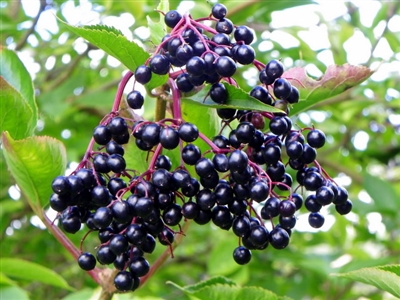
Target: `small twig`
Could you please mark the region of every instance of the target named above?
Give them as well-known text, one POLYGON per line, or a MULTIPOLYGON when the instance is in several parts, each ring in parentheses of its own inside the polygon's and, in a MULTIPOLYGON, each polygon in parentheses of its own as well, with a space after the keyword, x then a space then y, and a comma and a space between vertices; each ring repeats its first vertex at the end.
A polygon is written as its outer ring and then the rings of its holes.
POLYGON ((37 15, 33 21, 32 25, 25 34, 22 38, 17 44, 15 48, 15 51, 18 51, 22 49, 26 43, 28 38, 34 31, 39 19, 41 14, 44 10, 46 5, 46 0, 40 0, 40 7, 37 15))

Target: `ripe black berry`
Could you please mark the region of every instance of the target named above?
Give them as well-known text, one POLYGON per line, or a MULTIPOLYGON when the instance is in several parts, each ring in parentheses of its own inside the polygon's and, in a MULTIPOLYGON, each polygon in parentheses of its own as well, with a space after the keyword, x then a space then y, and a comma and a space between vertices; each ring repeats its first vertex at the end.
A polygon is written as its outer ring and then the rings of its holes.
POLYGON ((237 69, 236 64, 233 59, 227 56, 219 56, 215 62, 215 67, 216 71, 220 76, 225 77, 230 77, 234 75, 237 69))
POLYGON ((233 253, 233 257, 236 263, 242 265, 246 264, 249 262, 250 262, 252 256, 251 255, 251 251, 248 249, 242 246, 236 247, 233 253))
POLYGON ((186 142, 191 142, 195 141, 198 137, 199 135, 199 131, 196 125, 186 122, 187 123, 182 123, 179 127, 178 132, 180 139, 181 139, 186 142))
POLYGON ((246 44, 251 44, 254 38, 254 35, 250 28, 246 26, 241 25, 243 26, 237 26, 234 32, 234 37, 237 42, 242 41, 246 44))
POLYGON ((307 135, 307 141, 310 146, 316 148, 321 148, 325 143, 326 139, 325 135, 322 131, 317 129, 312 129, 307 135))
POLYGON ((233 25, 232 21, 226 18, 221 18, 216 24, 215 28, 217 32, 222 33, 228 34, 232 33, 233 29, 234 29, 234 25, 233 25))
POLYGON ((96 265, 96 260, 92 253, 84 252, 86 253, 82 253, 78 258, 78 264, 82 270, 89 271, 94 269, 96 265))
POLYGON ((277 78, 281 77, 284 71, 284 67, 282 63, 280 61, 276 60, 272 60, 266 65, 265 69, 266 71, 266 75, 273 80, 277 79, 277 78))
POLYGON ((120 291, 128 291, 132 289, 134 284, 134 281, 130 272, 126 271, 121 271, 117 273, 114 279, 114 284, 117 290, 118 289, 120 291))
POLYGON ((127 102, 130 108, 131 107, 133 109, 139 109, 143 106, 144 102, 144 98, 140 92, 134 90, 127 95, 127 102))
POLYGON ((210 89, 210 96, 213 101, 220 104, 225 104, 228 99, 228 93, 225 86, 221 83, 216 83, 212 85, 210 89))
POLYGON ((311 227, 315 228, 319 228, 323 226, 325 219, 319 212, 313 212, 309 214, 308 221, 311 227))
POLYGON ((159 75, 163 75, 167 74, 170 68, 170 60, 165 56, 160 54, 156 54, 151 58, 150 63, 149 65, 152 72, 159 75))
POLYGON ((135 73, 135 80, 140 83, 143 84, 144 84, 148 83, 151 79, 152 75, 151 70, 148 66, 142 65, 136 68, 134 75, 135 73))
POLYGON ((159 137, 161 145, 166 149, 174 149, 178 146, 179 142, 179 138, 178 131, 175 129, 171 127, 167 126, 168 127, 163 127, 161 128, 159 137))
POLYGON ((218 19, 221 19, 225 17, 227 13, 227 9, 223 4, 217 3, 212 8, 212 16, 218 19))
POLYGON ((201 158, 201 154, 200 150, 197 146, 192 144, 188 144, 183 148, 181 153, 182 159, 186 164, 191 165, 195 165, 200 158, 201 158))
POLYGON ((95 127, 93 134, 93 137, 97 144, 102 145, 106 145, 111 139, 112 135, 109 129, 104 125, 97 125, 99 126, 95 127))
POLYGON ((290 239, 288 232, 284 229, 280 227, 276 226, 270 233, 269 237, 269 241, 272 247, 274 247, 276 249, 282 249, 286 248, 289 243, 289 239, 290 239))
POLYGON ((178 12, 175 10, 171 10, 166 13, 164 19, 166 25, 171 28, 174 28, 182 18, 182 15, 178 12))

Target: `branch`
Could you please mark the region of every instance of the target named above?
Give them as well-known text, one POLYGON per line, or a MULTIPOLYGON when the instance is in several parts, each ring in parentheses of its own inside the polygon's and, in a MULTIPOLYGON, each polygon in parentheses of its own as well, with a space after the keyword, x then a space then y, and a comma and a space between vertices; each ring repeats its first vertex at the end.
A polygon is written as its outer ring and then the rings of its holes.
POLYGON ((26 43, 28 38, 34 31, 39 19, 41 14, 44 10, 46 5, 46 0, 40 0, 40 7, 37 15, 33 21, 32 25, 25 34, 22 38, 17 44, 15 50, 16 51, 18 51, 22 49, 26 43))

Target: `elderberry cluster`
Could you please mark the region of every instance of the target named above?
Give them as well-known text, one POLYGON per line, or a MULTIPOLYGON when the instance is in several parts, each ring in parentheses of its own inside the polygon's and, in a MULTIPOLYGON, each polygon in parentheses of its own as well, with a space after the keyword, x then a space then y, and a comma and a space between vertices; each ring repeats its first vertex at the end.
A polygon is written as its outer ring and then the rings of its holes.
MULTIPOLYGON (((348 214, 353 207, 346 190, 335 183, 317 161, 317 150, 325 145, 326 138, 323 132, 313 127, 296 129, 288 115, 289 106, 299 102, 299 90, 283 77, 284 69, 280 61, 272 60, 265 65, 255 59, 255 51, 250 45, 255 36, 247 26, 236 26, 226 17, 227 11, 224 5, 215 4, 209 17, 193 21, 189 14, 181 15, 175 10, 165 13, 165 24, 172 29, 163 39, 150 59, 133 72, 136 83, 147 84, 154 74, 161 75, 168 74, 173 106, 173 118, 156 121, 120 117, 118 111, 111 111, 94 130, 90 147, 77 169, 68 176, 57 176, 52 183, 53 194, 50 199, 50 206, 59 213, 60 226, 68 233, 77 233, 83 224, 92 232, 97 232, 99 243, 94 254, 82 251, 77 263, 84 270, 93 270, 97 262, 103 265, 113 264, 119 271, 114 279, 115 288, 122 291, 135 290, 150 270, 150 264, 144 256, 153 252, 157 243, 172 248, 176 235, 182 234, 181 223, 190 220, 200 225, 212 223, 224 230, 231 230, 239 240, 239 246, 233 250, 233 259, 239 264, 247 264, 251 259, 251 250, 263 250, 270 245, 276 249, 287 248, 297 219, 295 214, 304 206, 309 213, 309 225, 319 229, 325 221, 320 211, 322 207, 333 203, 339 214, 348 214), (209 97, 218 104, 225 104, 229 96, 223 82, 235 85, 234 75, 238 65, 252 64, 258 68, 260 83, 250 91, 250 95, 264 103, 282 109, 281 113, 218 108, 217 113, 225 126, 217 136, 208 137, 200 132, 196 125, 181 119, 179 96, 196 88, 209 88, 209 97), (124 158, 127 143, 135 143, 139 150, 148 153, 148 169, 141 173, 130 168, 124 158), (180 149, 180 163, 173 165, 168 150, 180 149), (196 142, 199 138, 210 147, 202 151, 196 142), (214 28, 205 25, 202 21, 214 21, 214 28), (296 186, 290 174, 296 174, 296 186)), ((139 91, 133 90, 125 98, 131 109, 141 109, 145 99, 139 91)))

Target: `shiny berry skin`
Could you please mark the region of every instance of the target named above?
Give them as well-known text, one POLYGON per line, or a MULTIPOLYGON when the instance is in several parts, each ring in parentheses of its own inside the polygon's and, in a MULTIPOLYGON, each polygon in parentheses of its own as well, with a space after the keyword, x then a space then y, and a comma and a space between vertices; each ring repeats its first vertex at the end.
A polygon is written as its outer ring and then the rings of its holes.
POLYGON ((233 56, 235 60, 241 64, 245 65, 250 64, 254 61, 255 57, 255 52, 253 48, 251 46, 247 45, 239 45, 233 56))
POLYGON ((111 171, 111 170, 107 164, 108 158, 108 156, 107 155, 103 153, 98 153, 100 154, 96 154, 93 158, 93 165, 96 172, 103 173, 107 173, 111 171))
POLYGON ((181 153, 182 159, 186 164, 191 165, 195 165, 197 162, 201 157, 201 153, 199 147, 196 147, 198 146, 192 144, 188 144, 183 148, 181 153))
POLYGON ((282 76, 284 71, 284 67, 282 63, 280 61, 276 60, 270 60, 272 61, 268 62, 265 68, 266 72, 266 75, 273 80, 274 80, 282 76))
POLYGON ((225 85, 221 83, 216 83, 212 85, 210 89, 210 96, 213 101, 219 104, 223 104, 227 102, 228 98, 228 92, 226 89, 225 85))
POLYGON ((336 197, 333 202, 334 204, 338 205, 346 203, 346 202, 348 199, 348 193, 346 189, 342 187, 338 186, 337 188, 338 192, 336 197))
POLYGON ((290 95, 291 91, 291 85, 289 81, 284 78, 278 78, 274 83, 273 91, 275 96, 280 99, 286 100, 290 95))
POLYGON ((143 126, 143 129, 141 138, 143 141, 143 142, 153 146, 158 144, 159 142, 159 138, 161 126, 156 123, 151 123, 143 126))
POLYGON ((64 217, 63 217, 61 221, 61 225, 64 230, 65 231, 73 234, 80 230, 81 226, 81 222, 79 218, 79 216, 73 215, 68 215, 64 217))
POLYGON ((291 104, 294 104, 299 102, 300 97, 298 89, 292 85, 290 94, 286 99, 287 102, 291 104))
POLYGON ((265 246, 268 242, 269 236, 269 232, 264 226, 260 225, 255 225, 257 226, 252 227, 250 231, 249 238, 252 243, 256 246, 260 247, 265 246))
POLYGON ((267 182, 263 180, 260 180, 251 185, 250 190, 250 195, 251 199, 259 203, 263 201, 268 197, 269 193, 269 186, 267 182))
POLYGON ((315 196, 316 196, 316 201, 322 205, 324 206, 329 204, 332 203, 332 202, 334 198, 334 194, 331 188, 326 186, 321 186, 321 187, 317 189, 315 196))
POLYGON ((228 158, 228 162, 230 171, 233 172, 238 172, 240 173, 244 172, 247 167, 248 163, 248 157, 246 153, 241 150, 236 150, 232 151, 228 158))
POLYGON ((286 148, 286 152, 289 157, 289 158, 294 159, 300 158, 303 153, 303 146, 300 142, 296 141, 292 141, 292 142, 287 143, 286 148))
POLYGON ((198 175, 205 178, 210 177, 212 172, 215 170, 212 162, 210 159, 206 158, 203 157, 198 160, 195 165, 195 170, 198 175))
POLYGON ((236 247, 233 253, 233 257, 236 263, 240 265, 244 265, 250 262, 252 256, 251 255, 251 251, 248 249, 242 246, 236 247))
POLYGON ((197 56, 193 56, 195 57, 190 58, 186 64, 186 70, 188 74, 195 76, 200 76, 204 74, 206 69, 206 64, 203 58, 197 56))
POLYGON ((290 237, 287 231, 284 229, 280 227, 276 226, 270 233, 269 237, 269 241, 270 245, 276 249, 283 249, 287 247, 289 243, 290 237))
POLYGON ((270 219, 279 215, 279 212, 280 200, 274 197, 270 197, 265 203, 264 206, 261 210, 261 217, 266 220, 270 219))
POLYGON ((319 212, 313 212, 309 214, 308 221, 311 227, 315 228, 319 228, 323 226, 325 219, 319 212))
POLYGON ((93 216, 93 222, 96 227, 100 229, 103 229, 108 227, 111 223, 113 219, 112 213, 110 209, 106 207, 99 207, 95 212, 93 216))
POLYGON ((214 156, 212 162, 213 160, 214 168, 219 172, 224 172, 228 171, 229 167, 228 159, 226 155, 221 153, 222 154, 217 154, 214 156))
POLYGON ((175 55, 177 59, 184 63, 187 63, 188 60, 193 57, 193 49, 190 45, 186 44, 184 44, 179 47, 176 52, 176 55, 175 55))
POLYGON ((97 250, 96 257, 98 262, 103 265, 106 265, 110 264, 114 262, 116 258, 116 256, 111 250, 108 245, 101 245, 97 250))
POLYGON ((128 202, 124 201, 117 201, 112 204, 111 209, 111 210, 114 220, 121 224, 129 223, 132 219, 131 208, 128 202))
POLYGON ((141 277, 146 275, 149 271, 150 269, 150 265, 149 263, 144 257, 140 256, 136 256, 131 259, 129 265, 129 269, 132 274, 133 275, 137 277, 141 277))
POLYGON ((235 133, 237 138, 240 143, 249 143, 252 139, 255 133, 255 129, 253 124, 249 122, 242 122, 238 124, 238 125, 235 133))
POLYGON ((222 33, 229 34, 233 32, 234 26, 231 20, 230 20, 226 18, 222 18, 216 23, 215 28, 217 32, 222 33))
POLYGON ((200 207, 197 203, 193 202, 189 201, 191 202, 186 202, 186 203, 182 205, 182 214, 184 218, 189 219, 193 219, 197 217, 199 213, 200 209, 200 207))
MULTIPOLYGON (((226 45, 226 46, 230 45, 230 36, 224 33, 216 33, 211 39, 211 41, 219 45, 226 45)), ((214 50, 214 52, 221 56, 225 55, 230 56, 230 49, 226 47, 215 47, 214 50), (218 48, 222 51, 228 51, 224 54, 222 53, 217 51, 216 48, 218 48)))
POLYGON ((178 75, 176 79, 176 84, 179 90, 180 91, 186 93, 191 91, 194 87, 194 86, 190 81, 189 77, 190 75, 186 73, 182 73, 178 75))
POLYGON ((234 218, 232 225, 232 230, 236 236, 241 237, 247 236, 249 234, 251 227, 249 218, 246 216, 238 216, 234 218))
POLYGON ((112 236, 109 242, 109 247, 112 252, 116 255, 118 255, 124 252, 128 249, 128 241, 125 235, 119 234, 117 234, 112 236))
POLYGON ((316 199, 315 194, 309 194, 306 199, 304 204, 305 204, 306 209, 311 212, 319 212, 322 207, 322 205, 316 201, 316 199))
POLYGON ((221 19, 225 17, 227 13, 227 9, 223 4, 217 3, 212 8, 212 16, 218 19, 221 19))
POLYGON ((181 139, 186 142, 191 142, 195 141, 198 137, 199 135, 199 131, 196 125, 186 122, 187 123, 182 123, 179 127, 178 132, 180 139, 181 139))
POLYGON ((215 63, 215 67, 216 71, 220 76, 225 77, 230 77, 234 75, 237 69, 236 64, 232 58, 225 56, 221 56, 219 57, 218 57, 215 63))
POLYGON ((164 210, 162 218, 163 218, 164 223, 170 226, 174 226, 179 224, 183 216, 181 210, 182 210, 180 205, 176 204, 172 204, 164 210))
POLYGON ((118 291, 127 291, 132 290, 132 289, 134 285, 134 280, 132 277, 131 273, 127 271, 121 271, 117 273, 114 279, 114 285, 118 291))
POLYGON ((250 92, 250 96, 251 96, 257 99, 266 104, 271 105, 272 105, 272 98, 270 94, 266 88, 262 86, 255 86, 250 92))
POLYGON ((269 127, 272 133, 278 135, 282 135, 286 133, 290 130, 289 126, 285 118, 284 118, 280 116, 275 116, 274 118, 270 120, 269 127))
POLYGON ((226 120, 228 120, 234 117, 236 113, 236 111, 235 109, 227 108, 217 108, 217 113, 220 118, 226 120))
POLYGON ((151 58, 150 63, 149 65, 152 72, 159 75, 164 75, 168 73, 170 68, 170 63, 169 59, 165 56, 160 54, 156 54, 151 58))
POLYGON ((178 146, 179 142, 179 137, 178 132, 176 129, 166 126, 168 127, 163 127, 161 128, 159 137, 161 145, 166 149, 174 149, 178 146))
POLYGON ((125 170, 126 166, 126 163, 124 158, 119 154, 113 154, 109 156, 107 160, 107 165, 110 169, 112 171, 115 173, 120 173, 125 170))
POLYGON ((109 154, 120 154, 122 157, 125 153, 125 151, 123 147, 119 144, 114 141, 110 141, 106 146, 106 152, 109 154))
POLYGON ((246 44, 249 45, 253 41, 254 37, 254 35, 250 28, 246 26, 242 25, 243 26, 237 26, 234 32, 234 37, 237 42, 242 41, 246 44))
POLYGON ((296 206, 293 201, 288 200, 284 200, 280 202, 279 207, 279 214, 284 217, 288 217, 293 216, 296 210, 296 206))
POLYGON ((156 160, 155 167, 157 169, 161 169, 159 168, 165 169, 169 171, 170 171, 171 167, 172 167, 172 163, 169 157, 165 155, 159 155, 156 160))
POLYGON ((57 176, 52 182, 52 188, 53 192, 59 195, 64 195, 68 194, 71 188, 70 182, 66 176, 57 176))
POLYGON ((78 264, 82 270, 89 271, 94 269, 96 265, 96 261, 95 257, 90 253, 86 252, 81 254, 80 255, 78 258, 78 264))
POLYGON ((93 134, 93 137, 97 144, 101 145, 105 145, 111 140, 112 136, 112 134, 108 127, 104 125, 97 125, 99 126, 95 127, 93 134))
POLYGON ((151 70, 148 66, 142 65, 140 66, 138 66, 134 73, 135 75, 135 80, 141 84, 147 84, 151 79, 152 75, 151 70))
POLYGON ((345 215, 349 213, 352 209, 352 204, 351 200, 346 200, 346 202, 339 204, 335 205, 335 208, 338 213, 342 215, 345 215))
POLYGON ((110 179, 107 185, 107 187, 110 193, 114 196, 116 195, 118 191, 127 187, 127 186, 125 182, 122 178, 118 177, 114 177, 110 179))
POLYGON ((112 196, 108 189, 104 186, 96 186, 92 189, 91 194, 91 198, 92 202, 98 206, 106 206, 111 202, 112 196))
POLYGON ((176 10, 172 10, 170 11, 169 11, 165 14, 164 21, 167 26, 171 28, 174 28, 182 18, 182 15, 178 12, 176 10))
POLYGON ((133 109, 139 109, 143 106, 144 102, 144 98, 140 92, 134 90, 127 95, 127 102, 130 108, 131 107, 133 109))
POLYGON ((326 139, 325 134, 320 130, 318 129, 314 129, 309 132, 308 133, 306 138, 308 143, 311 147, 318 148, 322 148, 320 147, 324 146, 326 139))
POLYGON ((324 183, 324 179, 321 174, 320 174, 316 172, 307 172, 304 177, 303 184, 307 191, 315 191, 319 189, 323 184, 324 183))
POLYGON ((124 119, 120 117, 115 117, 111 119, 107 126, 112 134, 113 135, 117 135, 122 134, 126 132, 128 127, 126 122, 125 119, 124 119))

